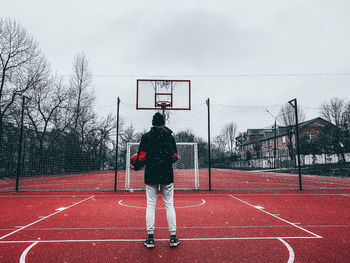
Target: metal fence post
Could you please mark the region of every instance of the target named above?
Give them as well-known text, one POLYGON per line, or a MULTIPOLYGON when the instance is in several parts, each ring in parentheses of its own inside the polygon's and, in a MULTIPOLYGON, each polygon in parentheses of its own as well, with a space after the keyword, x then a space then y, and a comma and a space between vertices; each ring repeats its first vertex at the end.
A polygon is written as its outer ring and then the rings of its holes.
POLYGON ((116 142, 115 165, 115 176, 114 191, 117 191, 117 185, 118 167, 118 161, 119 143, 119 113, 120 103, 120 99, 118 96, 117 101, 117 115, 116 138, 116 142))
POLYGON ((208 163, 209 181, 209 189, 211 192, 211 148, 210 131, 210 99, 208 98, 206 102, 207 103, 208 115, 208 163))
POLYGON ((301 166, 300 150, 299 137, 299 132, 298 115, 297 101, 298 100, 294 99, 290 101, 289 100, 289 104, 294 108, 295 112, 295 118, 296 124, 295 122, 296 130, 296 142, 297 150, 298 164, 299 182, 299 190, 302 190, 302 183, 301 166))
POLYGON ((24 113, 25 101, 26 97, 24 95, 22 98, 22 99, 21 120, 19 136, 18 151, 18 155, 16 177, 16 192, 18 192, 19 188, 19 178, 21 174, 22 170, 22 165, 21 161, 22 157, 22 149, 23 135, 23 131, 24 113))

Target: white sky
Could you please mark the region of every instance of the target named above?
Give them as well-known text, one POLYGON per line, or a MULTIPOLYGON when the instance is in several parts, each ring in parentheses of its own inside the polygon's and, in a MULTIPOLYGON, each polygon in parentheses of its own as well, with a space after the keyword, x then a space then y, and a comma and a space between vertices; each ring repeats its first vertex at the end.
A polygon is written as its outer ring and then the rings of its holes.
POLYGON ((225 0, 178 0, 174 1, 160 0, 151 1, 89 0, 62 0, 58 1, 40 0, 1 0, 1 17, 13 17, 34 36, 51 64, 53 70, 62 75, 70 75, 73 58, 79 52, 84 51, 89 60, 94 77, 93 85, 97 99, 97 105, 113 105, 119 95, 124 102, 135 103, 136 78, 157 76, 192 80, 192 104, 200 104, 210 96, 212 103, 239 105, 276 105, 283 104, 294 98, 298 99, 299 104, 316 107, 329 98, 336 96, 349 98, 350 70, 350 1, 346 0, 225 0))

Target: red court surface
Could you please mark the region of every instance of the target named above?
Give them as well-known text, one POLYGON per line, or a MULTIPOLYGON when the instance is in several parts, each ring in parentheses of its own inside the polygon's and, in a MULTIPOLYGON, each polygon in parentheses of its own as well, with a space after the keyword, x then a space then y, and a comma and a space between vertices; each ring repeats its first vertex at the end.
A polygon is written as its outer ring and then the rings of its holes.
MULTIPOLYGON (((211 174, 211 189, 221 190, 299 190, 299 177, 295 174, 276 173, 263 171, 250 171, 219 169, 212 169, 211 174)), ((97 171, 88 173, 74 174, 45 175, 30 177, 21 177, 19 180, 19 191, 113 191, 115 183, 115 175, 114 171, 97 171)), ((335 189, 350 190, 350 178, 342 178, 322 176, 318 176, 302 175, 302 183, 303 189, 312 190, 335 189)), ((130 186, 126 188, 125 171, 118 171, 117 182, 117 190, 133 189, 136 190, 144 189, 144 171, 132 171, 130 175, 130 186)), ((193 170, 175 170, 174 179, 175 189, 195 189, 195 179, 193 170)), ((207 169, 199 170, 198 183, 199 190, 209 190, 209 174, 207 169)), ((0 192, 10 192, 15 190, 15 179, 3 178, 0 181, 0 192)))
POLYGON ((350 190, 307 191, 212 191, 176 191, 174 199, 177 218, 177 234, 181 241, 178 248, 170 248, 168 244, 169 237, 163 200, 159 196, 156 213, 155 248, 149 250, 142 245, 146 236, 145 225, 146 198, 144 192, 126 193, 101 192, 57 193, 52 192, 38 193, 34 192, 0 193, 1 210, 0 219, 0 262, 226 262, 349 262, 350 254, 350 190))

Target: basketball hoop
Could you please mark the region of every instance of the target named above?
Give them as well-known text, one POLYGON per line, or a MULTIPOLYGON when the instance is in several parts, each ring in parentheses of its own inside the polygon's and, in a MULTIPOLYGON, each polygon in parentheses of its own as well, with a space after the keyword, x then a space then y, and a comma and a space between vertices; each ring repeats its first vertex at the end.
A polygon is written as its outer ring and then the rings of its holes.
POLYGON ((164 108, 168 110, 191 110, 191 80, 168 80, 146 79, 137 79, 136 106, 136 110, 158 110, 164 108))
POLYGON ((169 101, 156 101, 156 107, 158 107, 162 109, 167 109, 165 108, 171 107, 171 102, 169 101))
POLYGON ((171 101, 167 101, 161 100, 160 101, 156 101, 156 105, 155 105, 160 111, 161 109, 162 114, 167 122, 168 118, 169 120, 170 115, 170 111, 168 110, 166 110, 172 106, 171 101))
POLYGON ((137 79, 136 106, 136 110, 155 110, 162 113, 166 120, 169 120, 170 115, 172 110, 191 110, 191 80, 168 80, 146 79, 137 79))

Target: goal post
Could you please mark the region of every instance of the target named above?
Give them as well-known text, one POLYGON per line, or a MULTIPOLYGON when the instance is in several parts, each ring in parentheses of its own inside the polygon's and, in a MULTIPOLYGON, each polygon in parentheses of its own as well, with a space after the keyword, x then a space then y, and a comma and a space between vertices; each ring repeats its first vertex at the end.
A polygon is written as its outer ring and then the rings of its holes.
MULTIPOLYGON (((197 190, 200 188, 199 183, 198 153, 198 148, 197 143, 189 142, 178 142, 176 144, 179 156, 179 160, 173 164, 174 174, 174 186, 175 190, 197 190)), ((130 191, 138 190, 142 190, 145 188, 144 183, 144 171, 135 171, 130 168, 130 157, 138 151, 139 143, 128 143, 126 153, 126 161, 125 184, 125 190, 130 191)))

